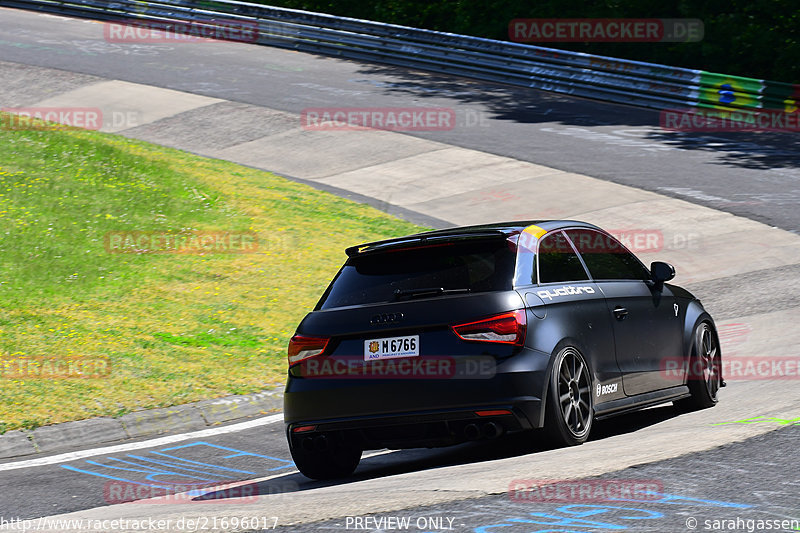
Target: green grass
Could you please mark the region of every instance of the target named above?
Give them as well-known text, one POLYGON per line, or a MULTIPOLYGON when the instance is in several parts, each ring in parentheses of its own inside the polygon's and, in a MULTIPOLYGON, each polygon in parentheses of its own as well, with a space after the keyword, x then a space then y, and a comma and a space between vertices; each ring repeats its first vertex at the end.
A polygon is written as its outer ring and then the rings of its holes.
POLYGON ((310 310, 344 259, 343 248, 357 243, 415 232, 423 229, 365 206, 256 170, 124 138, 87 131, 0 131, 0 296, 4 305, 0 317, 0 358, 108 358, 112 367, 108 377, 91 379, 0 379, 0 432, 104 415, 116 416, 133 410, 174 405, 213 397, 254 392, 284 381, 286 344, 300 319, 310 310), (259 245, 256 253, 230 254, 110 254, 103 243, 107 233, 121 231, 186 232, 190 231, 257 232, 259 245))

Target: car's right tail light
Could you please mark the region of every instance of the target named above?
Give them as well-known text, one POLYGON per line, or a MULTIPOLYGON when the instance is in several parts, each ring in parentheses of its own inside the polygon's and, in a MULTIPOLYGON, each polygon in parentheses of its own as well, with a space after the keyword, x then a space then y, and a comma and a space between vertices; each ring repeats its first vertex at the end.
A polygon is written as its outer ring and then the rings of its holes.
POLYGON ((462 339, 466 341, 501 343, 524 346, 527 325, 526 312, 522 309, 492 316, 476 321, 452 326, 453 331, 462 339))
POLYGON ((324 353, 330 338, 326 337, 318 337, 296 334, 289 340, 288 351, 288 361, 290 366, 300 362, 306 359, 320 355, 324 353))

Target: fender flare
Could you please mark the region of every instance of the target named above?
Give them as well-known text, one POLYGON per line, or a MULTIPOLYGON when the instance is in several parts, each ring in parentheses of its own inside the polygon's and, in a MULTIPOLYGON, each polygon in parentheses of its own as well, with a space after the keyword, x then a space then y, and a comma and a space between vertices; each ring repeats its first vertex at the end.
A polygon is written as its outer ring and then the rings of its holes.
MULTIPOLYGON (((720 361, 722 357, 722 350, 716 325, 712 317, 703 307, 698 300, 692 300, 687 307, 684 323, 683 334, 684 361, 687 369, 690 362, 693 348, 694 338, 694 333, 698 325, 703 322, 709 323, 713 334, 717 344, 720 361)), ((724 380, 722 373, 722 365, 720 365, 720 380, 724 380)), ((686 384, 688 380, 688 372, 683 383, 686 384)))

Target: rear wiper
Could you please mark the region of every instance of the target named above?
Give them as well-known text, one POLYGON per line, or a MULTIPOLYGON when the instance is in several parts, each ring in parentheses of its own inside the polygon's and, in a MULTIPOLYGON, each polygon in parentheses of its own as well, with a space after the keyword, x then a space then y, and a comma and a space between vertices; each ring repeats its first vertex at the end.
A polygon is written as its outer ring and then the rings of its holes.
POLYGON ((441 287, 433 287, 431 288, 403 289, 398 289, 394 291, 395 299, 399 299, 403 297, 414 298, 428 296, 435 296, 449 294, 468 293, 472 290, 468 288, 456 289, 445 289, 441 287))

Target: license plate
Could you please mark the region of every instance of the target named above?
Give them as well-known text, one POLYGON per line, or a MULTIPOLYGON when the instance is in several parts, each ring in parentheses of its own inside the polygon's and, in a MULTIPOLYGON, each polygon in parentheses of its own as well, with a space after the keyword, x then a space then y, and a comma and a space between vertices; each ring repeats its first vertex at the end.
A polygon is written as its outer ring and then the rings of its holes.
POLYGON ((400 358, 419 356, 419 335, 409 336, 385 338, 368 340, 364 341, 364 361, 400 358))

